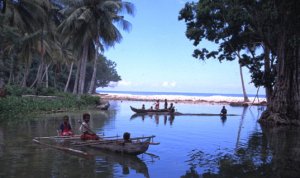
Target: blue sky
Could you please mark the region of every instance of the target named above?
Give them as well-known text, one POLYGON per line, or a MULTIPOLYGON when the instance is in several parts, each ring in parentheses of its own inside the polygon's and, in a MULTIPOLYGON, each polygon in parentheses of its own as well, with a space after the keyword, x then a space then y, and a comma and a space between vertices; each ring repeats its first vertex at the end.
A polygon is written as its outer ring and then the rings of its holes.
MULTIPOLYGON (((191 56, 195 48, 192 43, 185 36, 186 27, 184 21, 178 21, 178 15, 180 10, 188 0, 126 0, 135 4, 135 17, 126 16, 124 17, 133 25, 129 33, 122 31, 123 40, 118 44, 103 53, 109 59, 117 63, 117 70, 123 81, 113 84, 109 87, 103 88, 100 90, 125 91, 150 91, 173 92, 221 93, 234 93, 238 94, 242 93, 238 62, 236 61, 225 61, 221 63, 217 60, 211 60, 201 61, 191 56)), ((250 81, 250 75, 247 69, 243 68, 244 77, 247 94, 255 94, 257 90, 250 81)), ((204 42, 200 45, 203 47, 213 48, 214 44, 208 42, 204 42)), ((264 89, 260 89, 261 93, 264 89)))

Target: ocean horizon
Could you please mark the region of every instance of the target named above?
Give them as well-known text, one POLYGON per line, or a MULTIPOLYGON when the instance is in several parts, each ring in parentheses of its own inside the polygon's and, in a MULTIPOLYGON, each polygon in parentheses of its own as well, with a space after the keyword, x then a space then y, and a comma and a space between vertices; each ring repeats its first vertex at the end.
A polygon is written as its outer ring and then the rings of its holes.
MULTIPOLYGON (((185 96, 193 96, 204 97, 217 96, 236 97, 243 97, 243 94, 234 94, 216 93, 203 93, 185 92, 161 92, 143 91, 115 91, 99 90, 99 89, 95 91, 99 94, 125 94, 134 95, 145 96, 162 95, 166 95, 185 96)), ((255 94, 247 94, 248 97, 254 97, 257 95, 255 94)), ((263 95, 258 95, 259 98, 264 98, 267 96, 263 95)))

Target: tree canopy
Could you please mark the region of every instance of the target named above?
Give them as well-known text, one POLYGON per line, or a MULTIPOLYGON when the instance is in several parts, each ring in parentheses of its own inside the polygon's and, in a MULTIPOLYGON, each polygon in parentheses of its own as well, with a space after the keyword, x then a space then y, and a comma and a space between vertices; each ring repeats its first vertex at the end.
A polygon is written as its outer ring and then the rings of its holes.
POLYGON ((95 88, 105 86, 111 81, 118 81, 121 79, 115 68, 116 64, 101 54, 104 50, 120 41, 122 37, 118 29, 128 30, 131 24, 124 19, 123 13, 133 14, 134 10, 133 4, 122 0, 80 0, 76 1, 62 0, 22 0, 18 1, 10 0, 1 0, 0 3, 0 66, 1 70, 0 75, 0 80, 7 85, 15 85, 33 89, 43 87, 47 88, 52 87, 62 91, 73 91, 74 93, 95 92, 95 88))
POLYGON ((275 122, 283 118, 279 123, 286 123, 287 118, 296 118, 300 120, 299 116, 296 115, 300 110, 298 103, 290 96, 299 93, 299 84, 297 80, 298 76, 299 44, 300 40, 299 33, 300 25, 299 2, 296 0, 285 1, 275 0, 258 0, 254 1, 244 0, 201 0, 198 2, 188 2, 180 12, 179 20, 185 20, 187 27, 186 34, 187 38, 193 41, 194 46, 200 47, 195 49, 193 55, 196 58, 203 60, 213 58, 220 60, 233 60, 238 59, 240 64, 249 68, 252 75, 252 82, 257 86, 265 86, 267 98, 270 104, 267 111, 268 115, 281 115, 275 122), (200 48, 201 42, 205 39, 218 45, 217 49, 200 48), (290 108, 286 105, 294 105, 290 108))

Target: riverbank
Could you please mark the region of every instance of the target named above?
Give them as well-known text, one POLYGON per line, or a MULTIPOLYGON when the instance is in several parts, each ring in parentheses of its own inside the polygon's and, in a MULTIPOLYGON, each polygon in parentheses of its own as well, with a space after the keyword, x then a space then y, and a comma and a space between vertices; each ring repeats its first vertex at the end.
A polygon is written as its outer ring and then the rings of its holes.
POLYGON ((266 105, 266 99, 264 98, 249 97, 250 102, 244 102, 244 98, 243 97, 223 96, 219 95, 211 96, 194 96, 172 95, 144 95, 122 94, 97 94, 97 96, 99 96, 104 100, 113 100, 144 101, 154 101, 158 100, 162 101, 166 99, 170 102, 179 103, 192 103, 196 104, 207 103, 212 103, 210 104, 216 103, 228 105, 266 105))

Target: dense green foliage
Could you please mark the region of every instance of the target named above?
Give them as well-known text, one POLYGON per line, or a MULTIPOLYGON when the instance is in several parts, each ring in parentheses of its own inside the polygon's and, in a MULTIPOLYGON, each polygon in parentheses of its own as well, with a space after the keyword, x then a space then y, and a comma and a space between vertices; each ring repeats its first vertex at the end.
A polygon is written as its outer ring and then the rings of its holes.
POLYGON ((252 80, 256 87, 262 86, 266 87, 269 91, 268 95, 272 93, 272 89, 276 73, 275 67, 276 59, 275 53, 270 50, 269 44, 274 42, 273 39, 277 32, 272 30, 272 25, 276 25, 274 19, 278 18, 278 14, 276 14, 274 2, 270 1, 217 0, 213 1, 207 0, 202 0, 197 3, 186 3, 184 8, 180 12, 179 20, 184 20, 187 25, 186 37, 193 41, 195 46, 201 45, 201 42, 205 39, 214 43, 217 44, 217 49, 199 48, 195 49, 193 55, 196 58, 203 60, 211 58, 216 58, 221 61, 224 60, 233 60, 238 59, 240 64, 250 69, 252 80))
POLYGON ((103 56, 102 52, 109 47, 120 41, 122 37, 115 24, 120 24, 123 30, 127 30, 130 25, 121 14, 127 13, 132 14, 133 4, 119 0, 80 0, 76 1, 60 0, 23 0, 19 1, 9 0, 5 1, 0 1, 0 8, 2 13, 0 13, 0 89, 5 85, 16 85, 29 90, 40 88, 54 88, 59 91, 72 92, 75 94, 91 93, 95 92, 96 87, 106 87, 111 80, 115 82, 121 79, 115 68, 117 64, 103 56))
POLYGON ((20 118, 24 116, 24 115, 48 112, 52 112, 67 111, 71 110, 76 109, 76 110, 86 108, 90 106, 93 107, 100 103, 100 98, 96 96, 86 95, 82 95, 79 97, 75 95, 66 93, 59 93, 53 90, 44 90, 44 95, 51 95, 55 94, 55 96, 45 96, 41 97, 35 96, 29 96, 19 97, 19 95, 24 93, 17 89, 12 87, 8 87, 7 89, 12 95, 4 97, 5 98, 0 98, 0 121, 9 118, 20 118))
POLYGON ((240 64, 249 68, 252 75, 252 82, 257 86, 265 86, 268 103, 268 110, 263 114, 262 118, 267 118, 275 123, 300 125, 300 96, 299 91, 300 69, 299 65, 300 61, 300 4, 298 0, 281 1, 279 0, 212 0, 201 0, 197 2, 186 3, 184 8, 180 11, 179 20, 184 20, 187 26, 186 35, 189 39, 193 41, 195 46, 201 46, 202 40, 208 40, 218 45, 217 49, 197 48, 194 52, 193 56, 202 60, 211 58, 215 58, 219 60, 233 60, 238 59, 240 64))

